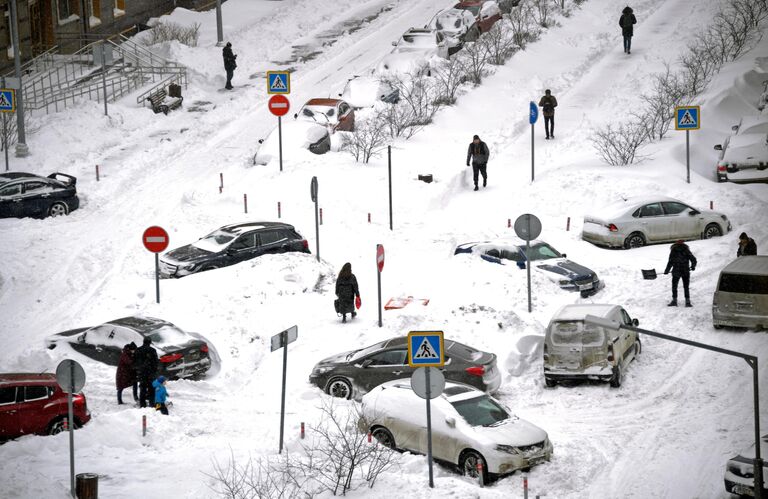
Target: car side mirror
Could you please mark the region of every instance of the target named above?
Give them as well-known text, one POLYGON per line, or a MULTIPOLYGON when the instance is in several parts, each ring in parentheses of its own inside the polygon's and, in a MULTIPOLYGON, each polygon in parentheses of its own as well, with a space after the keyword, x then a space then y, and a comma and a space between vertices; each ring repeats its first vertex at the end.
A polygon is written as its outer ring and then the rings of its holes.
POLYGON ((519 269, 526 269, 525 262, 521 261, 519 261, 515 263, 519 269))
POLYGON ((640 324, 638 319, 637 318, 633 318, 631 322, 633 326, 637 327, 640 324))
POLYGON ((735 125, 731 127, 732 131, 738 131, 739 127, 739 125, 735 125))
POLYGON ((689 216, 695 216, 699 214, 700 214, 700 212, 696 210, 693 209, 689 211, 689 216))
POLYGON ((264 140, 265 139, 259 139, 258 142, 259 144, 263 144, 264 140))
POLYGON ((294 119, 297 119, 298 118, 298 114, 296 112, 294 115, 294 119))
POLYGON ((367 359, 363 361, 361 365, 362 368, 368 368, 373 363, 372 359, 367 359))
POLYGON ((86 333, 85 333, 81 335, 77 338, 78 343, 85 343, 86 333))
POLYGON ((453 428, 455 428, 456 424, 456 419, 450 416, 447 416, 445 419, 446 424, 450 427, 453 428))
POLYGON ((562 254, 562 258, 567 258, 567 254, 563 253, 562 254))
POLYGON ((714 146, 714 150, 721 151, 722 151, 722 145, 720 144, 718 144, 714 146))

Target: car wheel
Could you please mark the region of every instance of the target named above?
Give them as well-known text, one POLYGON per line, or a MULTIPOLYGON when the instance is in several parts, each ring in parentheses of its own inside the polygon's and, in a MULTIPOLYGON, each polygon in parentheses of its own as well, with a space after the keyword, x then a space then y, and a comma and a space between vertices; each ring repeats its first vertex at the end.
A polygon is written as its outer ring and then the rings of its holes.
POLYGON ((469 449, 462 454, 459 465, 461 469, 462 474, 471 478, 476 479, 478 478, 478 464, 482 464, 482 479, 484 484, 488 482, 488 475, 487 464, 484 458, 477 452, 469 449))
POLYGON ((551 387, 556 387, 557 383, 557 381, 551 378, 545 376, 545 385, 548 387, 553 388, 551 387))
POLYGON ((394 450, 396 447, 394 436, 392 434, 387 428, 383 427, 375 427, 371 433, 372 437, 376 439, 378 443, 386 447, 394 450))
POLYGON ((55 420, 50 423, 48 429, 48 435, 54 435, 58 434, 67 430, 67 420, 64 416, 60 418, 55 420))
POLYGON ((720 330, 724 327, 721 325, 713 325, 713 328, 717 330, 720 330))
POLYGON ((67 215, 69 211, 68 207, 65 203, 61 202, 54 202, 49 209, 49 216, 53 217, 67 215))
POLYGON ((352 394, 352 388, 351 384, 347 379, 343 378, 335 378, 328 383, 327 389, 327 393, 335 397, 346 399, 350 399, 352 394))
POLYGON ((639 355, 641 353, 642 349, 641 341, 638 339, 636 339, 636 340, 634 344, 635 353, 634 351, 635 356, 639 355))
POLYGON ((621 387, 623 379, 623 371, 621 365, 621 361, 620 359, 615 368, 614 367, 614 372, 612 377, 610 380, 610 387, 617 388, 621 387))
POLYGON ((638 248, 644 246, 646 242, 645 238, 642 233, 638 232, 634 232, 629 235, 625 240, 624 245, 625 249, 638 248))
POLYGON ((208 265, 204 265, 200 270, 201 272, 206 271, 214 270, 219 268, 219 266, 210 264, 208 265))
POLYGON ((722 236, 722 231, 720 227, 717 223, 712 223, 707 225, 704 232, 704 238, 709 239, 713 237, 718 237, 722 236))

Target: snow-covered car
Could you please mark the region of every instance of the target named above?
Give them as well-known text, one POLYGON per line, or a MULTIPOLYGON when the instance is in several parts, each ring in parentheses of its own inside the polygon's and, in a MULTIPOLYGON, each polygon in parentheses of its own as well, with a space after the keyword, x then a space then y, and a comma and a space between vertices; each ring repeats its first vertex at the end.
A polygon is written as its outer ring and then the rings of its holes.
POLYGON ((762 111, 768 106, 768 80, 763 81, 763 91, 760 96, 758 102, 758 109, 762 111))
POLYGON ((305 121, 322 125, 327 127, 332 133, 336 131, 354 131, 355 115, 353 107, 345 101, 340 99, 324 98, 313 98, 306 102, 302 108, 294 116, 295 119, 305 121))
MULTIPOLYGON (((754 443, 749 448, 728 460, 726 467, 724 479, 725 487, 726 491, 744 498, 747 497, 755 497, 754 461, 756 453, 754 443)), ((768 494, 768 461, 763 461, 763 498, 768 494)), ((760 441, 760 446, 761 456, 768 454, 768 435, 763 435, 760 441)))
MULTIPOLYGON (((478 464, 482 463, 483 482, 487 482, 490 475, 504 475, 550 460, 553 448, 545 431, 531 423, 519 418, 494 398, 472 387, 460 383, 446 382, 442 394, 431 401, 432 441, 432 455, 437 460, 456 465, 462 474, 478 478, 478 464)), ((423 399, 414 393, 408 380, 395 380, 378 386, 362 398, 362 416, 358 424, 359 430, 371 433, 381 444, 391 448, 425 454, 427 450, 426 416, 423 399)))
POLYGON ((53 217, 68 214, 79 207, 79 199, 77 194, 75 177, 61 173, 54 173, 45 177, 29 173, 17 172, 5 172, 0 175, 0 218, 25 217, 36 217, 41 218, 49 216, 53 217))
MULTIPOLYGON (((285 121, 282 125, 282 147, 283 157, 305 150, 315 154, 324 154, 331 149, 330 133, 327 127, 317 123, 300 120, 285 121)), ((260 146, 254 158, 254 163, 263 165, 279 158, 279 136, 278 131, 276 127, 266 139, 259 140, 260 146)))
POLYGON ((395 89, 385 80, 380 80, 375 74, 355 76, 348 80, 342 92, 339 96, 354 108, 357 109, 368 107, 373 107, 378 100, 387 103, 397 103, 399 100, 399 91, 395 89))
POLYGON ((465 41, 471 42, 476 40, 480 33, 479 29, 474 16, 470 11, 461 9, 450 8, 439 12, 433 17, 426 27, 439 31, 444 35, 449 47, 449 56, 461 49, 465 41))
POLYGON ((757 117, 743 118, 741 124, 734 127, 737 133, 728 137, 723 143, 714 146, 715 150, 720 151, 716 168, 718 182, 768 182, 768 116, 763 118, 757 117))
POLYGON ((648 244, 668 242, 679 240, 706 239, 723 235, 731 230, 731 224, 726 215, 715 211, 696 209, 676 199, 660 196, 649 197, 641 196, 622 199, 596 211, 596 215, 585 215, 581 238, 596 245, 628 249, 640 247, 648 244))
POLYGON ((490 262, 501 264, 511 262, 524 270, 528 261, 534 262, 532 268, 537 270, 564 289, 571 291, 579 291, 583 297, 595 294, 602 286, 597 273, 590 269, 567 259, 565 254, 560 253, 550 245, 542 241, 536 240, 530 242, 530 252, 526 255, 526 245, 524 241, 516 239, 506 239, 502 240, 468 243, 457 246, 453 254, 460 254, 467 253, 477 255, 490 262))
POLYGON ((448 43, 442 32, 430 29, 423 29, 409 28, 397 42, 392 42, 395 48, 378 63, 375 73, 379 75, 396 74, 412 74, 418 72, 428 71, 429 66, 433 58, 448 58, 448 43))
POLYGON ((492 0, 466 0, 456 4, 453 8, 469 11, 476 19, 478 27, 481 33, 487 32, 497 21, 501 19, 501 10, 496 2, 492 0))

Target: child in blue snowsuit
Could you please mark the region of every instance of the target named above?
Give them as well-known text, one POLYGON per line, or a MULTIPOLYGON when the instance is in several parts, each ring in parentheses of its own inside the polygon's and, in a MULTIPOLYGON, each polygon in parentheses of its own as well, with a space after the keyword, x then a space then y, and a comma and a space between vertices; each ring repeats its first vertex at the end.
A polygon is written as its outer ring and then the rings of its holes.
POLYGON ((165 376, 160 376, 153 382, 153 386, 155 389, 155 408, 165 415, 169 415, 168 409, 166 405, 167 394, 167 390, 165 386, 166 380, 165 376))

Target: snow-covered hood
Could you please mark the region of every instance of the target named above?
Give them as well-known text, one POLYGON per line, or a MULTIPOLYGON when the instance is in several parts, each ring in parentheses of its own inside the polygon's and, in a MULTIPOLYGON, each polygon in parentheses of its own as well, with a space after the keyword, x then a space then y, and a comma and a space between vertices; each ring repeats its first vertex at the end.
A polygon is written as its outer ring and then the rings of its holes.
POLYGON ((555 278, 560 276, 572 279, 581 276, 588 276, 594 274, 592 270, 576 263, 565 258, 556 258, 542 261, 534 261, 532 264, 538 269, 546 272, 549 274, 555 274, 555 278))
POLYGON ((427 51, 416 50, 404 52, 392 53, 384 57, 377 66, 377 73, 383 75, 389 73, 405 74, 417 71, 422 66, 428 65, 431 58, 437 54, 436 49, 427 51))
POLYGON ((194 262, 208 258, 213 252, 208 251, 197 247, 193 243, 177 248, 162 255, 161 260, 168 262, 172 262, 187 263, 194 262))
POLYGON ((352 354, 359 350, 353 350, 334 355, 330 357, 323 359, 317 363, 315 367, 343 364, 345 364, 348 362, 347 357, 352 354))
POLYGON ((547 438, 547 434, 544 430, 533 424, 525 420, 513 416, 494 426, 484 426, 472 427, 477 435, 482 437, 487 440, 489 444, 501 445, 520 446, 527 446, 541 443, 547 438))
MULTIPOLYGON (((324 126, 316 123, 300 120, 289 120, 282 123, 282 136, 283 154, 295 154, 296 150, 308 149, 310 145, 319 141, 325 136, 329 135, 328 129, 324 126)), ((279 135, 276 127, 261 145, 256 156, 256 164, 267 164, 271 159, 279 157, 279 135)))

